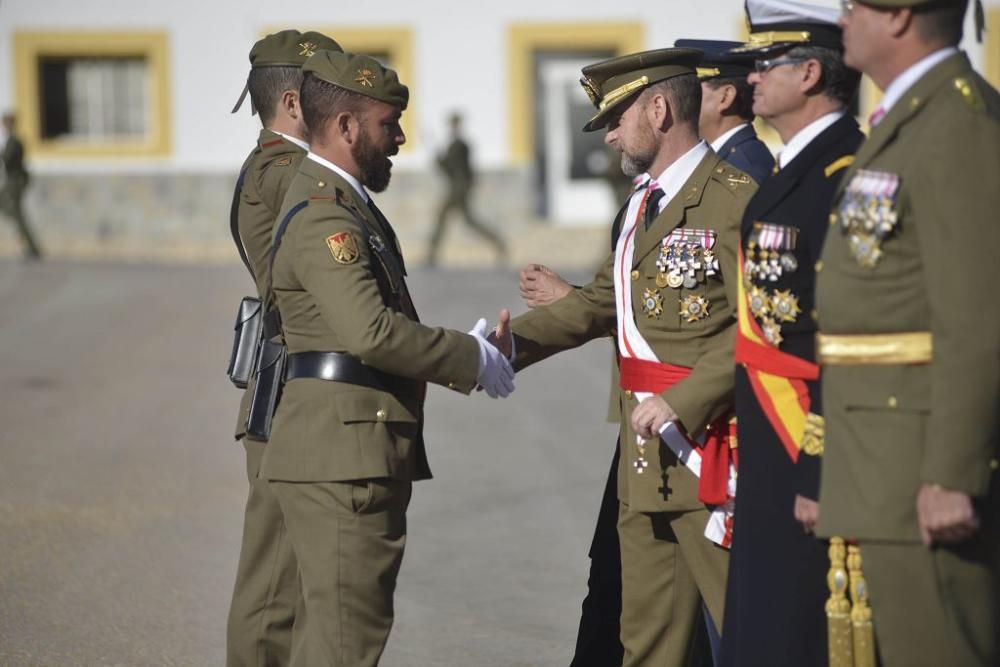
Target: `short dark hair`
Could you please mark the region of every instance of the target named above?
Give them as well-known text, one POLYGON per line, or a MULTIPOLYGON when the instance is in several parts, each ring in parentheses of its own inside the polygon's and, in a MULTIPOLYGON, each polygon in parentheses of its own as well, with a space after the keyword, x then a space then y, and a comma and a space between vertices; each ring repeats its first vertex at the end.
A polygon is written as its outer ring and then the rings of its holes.
POLYGON ((689 125, 697 128, 699 119, 702 95, 700 82, 696 75, 692 73, 672 77, 654 84, 646 88, 640 97, 644 104, 654 94, 663 94, 668 100, 676 123, 689 125))
POLYGON ((795 47, 788 51, 788 55, 792 57, 818 61, 821 67, 821 78, 819 84, 822 92, 828 97, 842 104, 846 107, 850 105, 858 91, 861 76, 860 72, 851 68, 844 64, 842 54, 832 49, 812 45, 795 47))
POLYGON ((967 2, 939 1, 913 7, 914 25, 918 33, 924 41, 951 46, 956 46, 962 41, 967 2))
POLYGON ((321 132, 330 119, 340 113, 347 112, 362 115, 370 105, 368 97, 320 79, 308 71, 302 83, 300 95, 300 103, 306 128, 306 139, 310 140, 315 133, 321 132))
POLYGON ((755 119, 755 115, 753 111, 753 86, 747 81, 746 77, 715 77, 704 81, 711 89, 716 90, 724 86, 729 85, 733 86, 735 91, 735 99, 731 108, 732 112, 746 121, 751 122, 755 119))
POLYGON ((291 90, 298 91, 303 79, 301 67, 276 67, 260 67, 252 69, 248 77, 248 88, 252 104, 260 116, 262 124, 269 125, 274 119, 278 105, 284 92, 291 90))

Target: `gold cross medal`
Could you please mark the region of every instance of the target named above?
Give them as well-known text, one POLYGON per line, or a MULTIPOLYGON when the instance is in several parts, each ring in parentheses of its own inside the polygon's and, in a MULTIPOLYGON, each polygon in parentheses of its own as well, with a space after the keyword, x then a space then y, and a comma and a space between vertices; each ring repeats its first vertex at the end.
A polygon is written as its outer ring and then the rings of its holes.
POLYGON ((771 310, 776 318, 783 322, 792 322, 796 321, 797 317, 801 312, 798 299, 790 290, 776 290, 773 295, 771 301, 771 310))
POLYGON ((637 474, 641 475, 648 466, 648 461, 644 458, 645 452, 645 441, 641 440, 637 442, 638 453, 638 457, 633 461, 632 466, 635 470, 637 474))
POLYGON ((707 317, 709 313, 709 302, 703 296, 691 294, 680 301, 680 315, 689 323, 693 323, 698 321, 707 317))
POLYGON ((765 289, 755 285, 753 285, 747 294, 747 303, 753 315, 759 319, 766 317, 770 314, 771 302, 765 289))
POLYGON ((767 342, 777 348, 783 340, 781 333, 781 326, 772 317, 764 317, 762 324, 762 332, 767 342))
POLYGON ((659 318, 663 311, 663 299, 658 290, 646 288, 643 293, 643 310, 648 317, 653 318, 659 318))

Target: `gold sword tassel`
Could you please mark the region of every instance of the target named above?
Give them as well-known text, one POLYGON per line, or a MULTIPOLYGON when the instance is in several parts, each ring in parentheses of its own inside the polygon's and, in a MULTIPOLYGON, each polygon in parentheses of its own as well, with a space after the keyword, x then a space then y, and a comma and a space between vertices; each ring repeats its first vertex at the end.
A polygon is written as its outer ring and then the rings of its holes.
POLYGON ((854 667, 876 667, 872 617, 872 611, 868 603, 868 594, 866 582, 862 569, 862 558, 859 545, 848 545, 847 550, 847 565, 850 585, 851 607, 850 616, 853 634, 854 667))
POLYGON ((849 583, 846 567, 846 548, 844 540, 838 537, 831 538, 828 552, 831 565, 827 578, 830 595, 825 605, 828 622, 829 667, 854 667, 851 619, 851 604, 845 594, 849 583))

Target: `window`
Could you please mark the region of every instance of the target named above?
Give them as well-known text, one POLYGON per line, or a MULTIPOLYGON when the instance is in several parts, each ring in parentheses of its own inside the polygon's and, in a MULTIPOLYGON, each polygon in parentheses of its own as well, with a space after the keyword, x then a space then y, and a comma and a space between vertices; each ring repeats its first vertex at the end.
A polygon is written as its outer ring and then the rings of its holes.
POLYGON ((169 152, 169 134, 166 85, 166 37, 161 33, 110 33, 69 32, 65 33, 16 33, 15 40, 17 106, 25 142, 35 157, 58 157, 163 156, 169 152))

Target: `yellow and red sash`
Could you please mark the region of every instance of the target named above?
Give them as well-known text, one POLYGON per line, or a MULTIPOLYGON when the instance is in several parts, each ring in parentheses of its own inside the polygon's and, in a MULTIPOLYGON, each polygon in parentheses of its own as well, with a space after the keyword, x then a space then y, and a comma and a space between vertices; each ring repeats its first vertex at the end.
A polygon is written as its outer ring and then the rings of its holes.
POLYGON ((744 366, 757 400, 793 462, 797 461, 810 407, 810 398, 806 381, 819 379, 819 367, 815 364, 796 356, 781 351, 765 342, 763 334, 758 324, 750 312, 744 282, 742 247, 739 252, 738 309, 738 329, 735 352, 736 362, 744 366))

